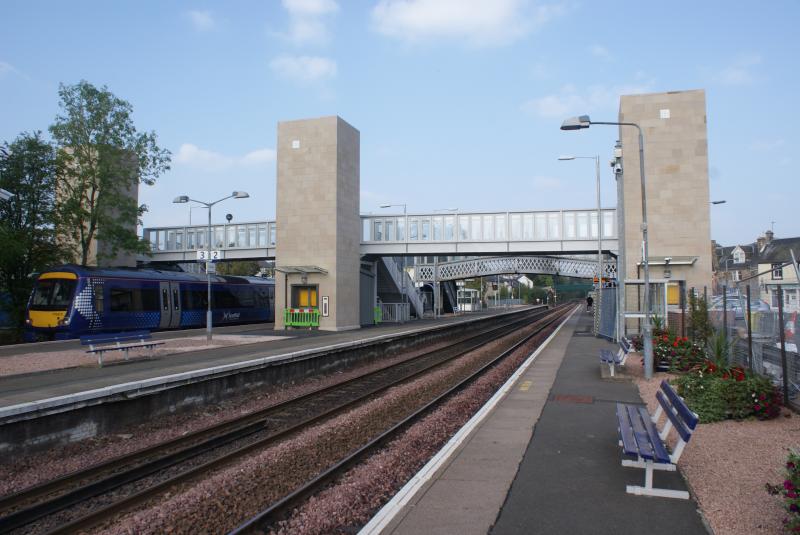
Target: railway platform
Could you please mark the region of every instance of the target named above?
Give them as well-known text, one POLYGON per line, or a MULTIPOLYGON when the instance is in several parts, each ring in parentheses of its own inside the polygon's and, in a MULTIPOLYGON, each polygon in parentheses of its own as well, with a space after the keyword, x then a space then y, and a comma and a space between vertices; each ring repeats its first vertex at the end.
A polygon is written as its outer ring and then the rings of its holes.
MULTIPOLYGON (((678 500, 627 495, 625 484, 641 484, 642 471, 621 467, 615 412, 615 402, 642 403, 634 383, 601 380, 598 359, 599 350, 613 345, 591 335, 591 316, 580 310, 569 319, 510 386, 506 395, 460 439, 455 439, 390 501, 360 533, 365 534, 485 534, 572 533, 617 534, 624 533, 709 534, 693 500, 678 500)), ((658 473, 659 485, 685 490, 686 484, 678 473, 658 473)))
MULTIPOLYGON (((271 380, 279 366, 292 371, 279 373, 282 381, 307 376, 317 364, 322 369, 336 369, 342 359, 375 358, 387 350, 442 336, 450 329, 469 329, 473 322, 514 313, 518 309, 510 308, 397 324, 388 324, 356 330, 335 332, 302 330, 273 331, 270 325, 240 327, 243 335, 281 337, 262 342, 194 350, 161 358, 132 361, 119 365, 100 368, 92 365, 0 377, 0 425, 15 424, 24 421, 34 422, 40 429, 21 428, 14 434, 29 443, 31 434, 45 433, 49 440, 74 440, 82 437, 89 421, 89 436, 94 436, 99 421, 104 425, 121 416, 113 410, 123 401, 137 400, 148 413, 172 412, 190 404, 221 399, 252 384, 271 380), (53 423, 65 427, 54 434, 48 430, 53 423), (68 413, 76 421, 67 423, 68 418, 52 419, 68 413), (95 411, 87 418, 86 411, 95 411), (102 410, 105 404, 112 410, 102 410)), ((127 417, 134 419, 137 408, 128 403, 127 417)), ((0 365, 6 355, 18 357, 11 349, 0 355, 0 365)), ((70 343, 53 342, 49 347, 68 347, 70 343)), ((168 333, 157 333, 160 339, 168 333)))

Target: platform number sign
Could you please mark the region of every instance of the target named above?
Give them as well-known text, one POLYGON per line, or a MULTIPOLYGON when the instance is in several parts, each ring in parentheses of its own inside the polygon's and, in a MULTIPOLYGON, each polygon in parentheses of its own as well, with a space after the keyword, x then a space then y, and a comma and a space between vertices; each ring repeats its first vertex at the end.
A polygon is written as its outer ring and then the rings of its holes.
POLYGON ((198 261, 208 261, 213 262, 222 259, 221 251, 217 250, 208 251, 206 250, 198 250, 196 252, 198 261))

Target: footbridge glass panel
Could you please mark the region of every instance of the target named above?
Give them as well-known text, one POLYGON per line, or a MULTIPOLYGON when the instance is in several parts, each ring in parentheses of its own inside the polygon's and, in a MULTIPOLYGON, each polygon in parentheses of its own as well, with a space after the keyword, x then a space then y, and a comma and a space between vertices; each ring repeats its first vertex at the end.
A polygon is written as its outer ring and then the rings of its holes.
MULTIPOLYGON (((615 209, 603 209, 599 218, 596 210, 558 210, 503 212, 475 212, 451 214, 376 214, 362 215, 361 253, 380 256, 440 254, 445 255, 474 255, 518 252, 557 254, 563 253, 582 254, 597 250, 598 231, 602 234, 602 248, 606 251, 617 250, 617 222, 615 209)), ((149 242, 152 255, 141 260, 172 261, 195 261, 197 250, 210 248, 223 251, 223 259, 274 258, 276 242, 276 223, 272 220, 212 225, 210 236, 206 225, 144 228, 143 239, 149 242)))

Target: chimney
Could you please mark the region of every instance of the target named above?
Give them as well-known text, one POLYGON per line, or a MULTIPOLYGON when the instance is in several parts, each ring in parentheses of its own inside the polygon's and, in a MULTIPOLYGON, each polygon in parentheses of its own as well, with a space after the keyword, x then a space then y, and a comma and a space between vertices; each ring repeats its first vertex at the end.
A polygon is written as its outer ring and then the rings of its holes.
POLYGON ((759 253, 763 251, 766 244, 766 240, 765 236, 759 236, 756 241, 757 247, 757 249, 759 253))
POLYGON ((769 230, 765 232, 766 242, 768 245, 772 241, 774 236, 774 232, 771 230, 769 230))

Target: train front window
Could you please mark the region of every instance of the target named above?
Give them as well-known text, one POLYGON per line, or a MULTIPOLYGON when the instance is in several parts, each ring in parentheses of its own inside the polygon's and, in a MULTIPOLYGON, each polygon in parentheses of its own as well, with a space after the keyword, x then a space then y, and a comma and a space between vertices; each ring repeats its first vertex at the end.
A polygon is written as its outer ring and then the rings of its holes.
POLYGON ((70 306, 76 284, 76 280, 56 279, 47 279, 38 281, 31 302, 31 309, 36 310, 65 310, 70 306))

